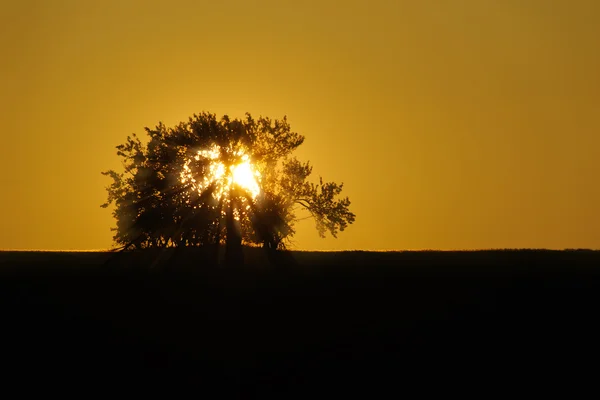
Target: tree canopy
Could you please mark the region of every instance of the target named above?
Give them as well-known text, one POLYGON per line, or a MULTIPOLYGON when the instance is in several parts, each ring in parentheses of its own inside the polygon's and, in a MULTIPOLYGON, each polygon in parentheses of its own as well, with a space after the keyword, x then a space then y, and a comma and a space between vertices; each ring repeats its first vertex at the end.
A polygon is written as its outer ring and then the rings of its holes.
POLYGON ((305 140, 304 136, 292 131, 286 117, 280 120, 261 117, 255 120, 249 113, 242 119, 231 119, 226 115, 219 119, 214 114, 203 112, 169 128, 160 122, 154 129, 144 128, 149 140, 145 143, 135 134, 128 136, 125 143, 117 146, 117 154, 122 160, 123 172, 111 170, 101 173, 113 179, 107 188, 108 198, 102 207, 114 206, 113 216, 116 220, 114 242, 124 248, 195 246, 224 243, 235 239, 247 245, 261 245, 274 249, 284 248, 294 234, 298 211, 305 208, 314 219, 319 236, 324 237, 329 234, 335 237, 355 221, 355 216, 349 209, 351 203, 348 197, 341 197, 343 183, 325 182, 321 177, 315 182, 311 182, 312 167, 309 162, 301 162, 292 154, 305 140))

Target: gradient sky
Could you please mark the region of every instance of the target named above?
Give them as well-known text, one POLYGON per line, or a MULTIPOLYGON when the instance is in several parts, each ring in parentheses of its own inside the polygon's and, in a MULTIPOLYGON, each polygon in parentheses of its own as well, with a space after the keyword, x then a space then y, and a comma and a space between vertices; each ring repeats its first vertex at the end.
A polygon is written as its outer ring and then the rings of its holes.
POLYGON ((363 249, 367 250, 516 248, 600 248, 600 4, 595 0, 492 0, 246 1, 8 0, 0 4, 0 121, 3 125, 0 152, 0 249, 95 249, 111 247, 113 219, 109 210, 101 209, 110 180, 99 172, 121 166, 114 149, 130 134, 163 121, 168 127, 202 110, 239 117, 245 112, 277 118, 287 115, 293 129, 307 137, 297 156, 312 161, 316 175, 344 183, 358 220, 337 239, 319 239, 312 221, 303 221, 294 242, 299 249, 363 249))

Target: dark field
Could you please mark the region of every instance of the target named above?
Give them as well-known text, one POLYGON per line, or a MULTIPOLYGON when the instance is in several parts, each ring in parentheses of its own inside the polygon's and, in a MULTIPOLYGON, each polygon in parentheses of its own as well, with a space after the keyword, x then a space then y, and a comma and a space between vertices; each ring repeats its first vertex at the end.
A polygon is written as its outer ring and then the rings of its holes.
POLYGON ((595 372, 598 361, 600 286, 600 251, 532 251, 430 252, 376 253, 360 252, 328 253, 289 253, 284 266, 270 267, 260 250, 247 249, 246 266, 235 269, 213 266, 201 252, 124 254, 90 253, 0 252, 0 291, 2 384, 19 384, 21 389, 85 387, 85 393, 125 387, 152 391, 159 388, 210 391, 223 396, 260 397, 269 394, 303 398, 355 394, 406 393, 410 386, 421 391, 484 386, 486 393, 533 384, 549 387, 572 375, 582 382, 595 372))

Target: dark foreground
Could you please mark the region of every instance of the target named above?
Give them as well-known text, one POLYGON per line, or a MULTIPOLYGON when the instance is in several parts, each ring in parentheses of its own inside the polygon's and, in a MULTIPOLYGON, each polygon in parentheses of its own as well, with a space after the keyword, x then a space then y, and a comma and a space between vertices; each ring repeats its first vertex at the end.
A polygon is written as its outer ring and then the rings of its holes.
POLYGON ((108 389, 118 393, 125 389, 151 391, 162 389, 212 393, 211 397, 310 397, 412 393, 409 388, 425 391, 484 387, 487 394, 523 385, 550 388, 575 378, 574 388, 596 376, 600 338, 600 251, 538 251, 363 253, 294 253, 287 266, 269 267, 260 254, 249 251, 245 268, 233 269, 212 266, 197 252, 157 258, 158 254, 118 255, 99 253, 0 253, 1 384, 18 386, 20 391, 83 388, 82 395, 108 389))

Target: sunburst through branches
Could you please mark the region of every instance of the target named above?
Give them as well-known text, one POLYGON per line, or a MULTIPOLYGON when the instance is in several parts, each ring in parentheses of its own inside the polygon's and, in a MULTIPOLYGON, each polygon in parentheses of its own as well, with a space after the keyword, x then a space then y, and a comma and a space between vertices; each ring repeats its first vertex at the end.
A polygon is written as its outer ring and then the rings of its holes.
POLYGON ((200 150, 192 157, 186 160, 180 173, 181 183, 188 184, 191 190, 201 195, 211 187, 213 199, 224 201, 226 204, 232 200, 232 190, 238 188, 244 191, 246 195, 238 199, 245 209, 249 208, 247 197, 255 200, 260 193, 261 173, 251 161, 250 156, 243 151, 227 149, 214 144, 209 148, 200 150))

